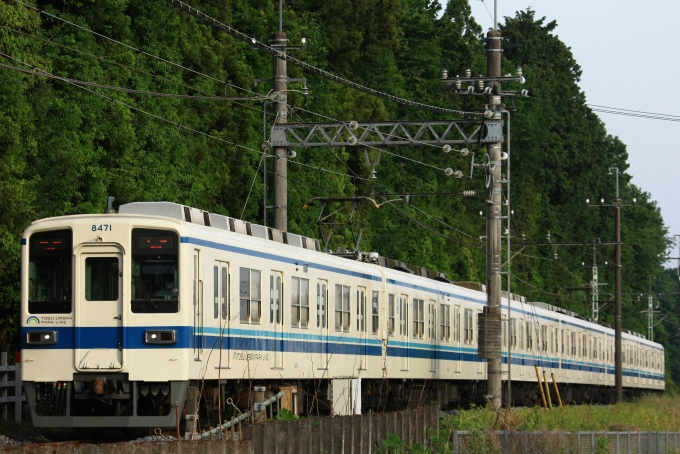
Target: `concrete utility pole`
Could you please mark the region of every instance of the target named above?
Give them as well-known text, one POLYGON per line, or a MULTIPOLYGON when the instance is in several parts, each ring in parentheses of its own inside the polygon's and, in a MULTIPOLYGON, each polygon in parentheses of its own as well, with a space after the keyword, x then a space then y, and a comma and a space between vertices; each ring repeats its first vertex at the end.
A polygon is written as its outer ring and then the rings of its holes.
MULTIPOLYGON (((502 290, 501 286, 502 254, 501 247, 502 229, 502 187, 501 162, 502 142, 494 142, 487 146, 489 158, 489 171, 491 178, 489 189, 487 216, 487 275, 488 323, 497 324, 500 329, 501 319, 501 302, 502 290)), ((488 380, 487 389, 491 406, 495 410, 500 409, 502 402, 501 329, 487 331, 487 335, 493 335, 495 339, 487 339, 493 347, 489 350, 488 359, 488 380)), ((496 78, 501 76, 501 33, 495 29, 487 32, 487 76, 496 78)), ((487 99, 488 110, 493 112, 493 119, 501 119, 501 97, 496 94, 490 94, 487 99)), ((500 82, 492 82, 492 87, 496 87, 496 93, 500 92, 500 82)))
MULTIPOLYGON (((274 228, 287 232, 287 166, 288 150, 285 148, 278 147, 274 149, 274 185, 274 228)), ((288 111, 287 104, 287 61, 274 56, 273 65, 273 91, 279 93, 279 97, 274 106, 275 120, 276 125, 286 124, 288 111)), ((286 53, 287 34, 280 30, 274 33, 274 37, 271 46, 286 53)))
POLYGON ((616 224, 615 269, 615 392, 617 404, 623 402, 622 357, 622 312, 621 289, 621 234, 620 230, 621 222, 621 201, 619 197, 618 178, 618 168, 617 171, 617 197, 614 203, 616 211, 616 224))

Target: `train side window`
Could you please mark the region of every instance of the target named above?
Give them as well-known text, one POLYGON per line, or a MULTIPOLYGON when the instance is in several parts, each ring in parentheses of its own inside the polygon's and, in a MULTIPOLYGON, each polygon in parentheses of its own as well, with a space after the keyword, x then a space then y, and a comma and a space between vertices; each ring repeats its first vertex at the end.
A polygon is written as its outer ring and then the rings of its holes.
POLYGON ((588 350, 587 339, 587 335, 583 334, 582 337, 582 355, 580 355, 584 358, 587 358, 588 356, 588 350))
POLYGON ((519 334, 520 350, 524 350, 525 348, 525 339, 524 334, 525 328, 525 324, 524 320, 520 320, 520 332, 519 334))
POLYGON ((357 332, 366 332, 366 289, 363 287, 358 287, 356 294, 356 315, 357 317, 356 322, 357 332))
POLYGON ((326 318, 327 306, 327 285, 326 281, 318 281, 317 284, 317 327, 326 328, 326 324, 327 316, 326 318))
POLYGON ((515 318, 510 318, 509 330, 510 340, 510 348, 513 349, 517 349, 517 319, 515 318))
POLYGON ((240 268, 240 319, 241 323, 260 324, 261 300, 261 271, 247 268, 240 268))
POLYGON ((300 328, 307 329, 309 325, 309 280, 296 277, 291 277, 291 326, 295 328, 300 328))
POLYGON ((132 289, 131 308, 133 313, 176 313, 179 309, 178 299, 179 291, 178 261, 179 239, 175 232, 149 229, 132 229, 132 256, 131 265, 132 289))
POLYGON ((441 314, 440 318, 441 322, 440 329, 440 340, 447 342, 450 342, 451 338, 451 332, 450 309, 451 309, 450 305, 442 304, 441 307, 441 314))
POLYGON ((473 323, 473 311, 470 309, 464 309, 464 329, 465 337, 464 339, 466 344, 472 344, 474 340, 473 323))
POLYGON ((413 337, 416 339, 422 339, 424 334, 424 300, 420 299, 413 299, 413 337))
POLYGON ((372 294, 371 308, 372 320, 372 334, 378 334, 379 328, 379 291, 373 291, 372 294))
POLYGON ((395 294, 388 294, 388 336, 394 336, 396 327, 395 304, 395 294))
POLYGON ((219 267, 214 265, 214 271, 213 275, 214 279, 214 319, 218 319, 219 315, 219 267))
POLYGON ((339 332, 349 332, 350 326, 350 287, 336 284, 335 289, 335 330, 339 332))
POLYGON ((527 322, 526 325, 526 347, 528 351, 532 351, 533 349, 533 323, 531 322, 527 322))
POLYGON ((508 343, 508 323, 507 318, 504 314, 502 317, 501 332, 502 343, 502 347, 507 349, 508 343))
POLYGON ((547 354, 548 346, 547 331, 547 327, 546 325, 542 325, 540 326, 541 338, 541 351, 546 352, 547 354))

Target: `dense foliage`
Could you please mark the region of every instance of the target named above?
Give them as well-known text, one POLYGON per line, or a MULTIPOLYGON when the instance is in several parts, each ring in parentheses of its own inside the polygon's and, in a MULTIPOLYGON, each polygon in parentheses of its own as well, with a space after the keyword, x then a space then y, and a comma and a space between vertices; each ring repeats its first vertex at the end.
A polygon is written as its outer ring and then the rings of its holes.
MULTIPOLYGON (((34 218, 104 211, 107 195, 115 195, 117 203, 164 199, 262 223, 264 202, 262 168, 263 101, 233 102, 162 97, 83 86, 4 68, 0 70, 0 158, 0 349, 16 347, 21 232, 34 218)), ((568 47, 554 35, 556 22, 547 23, 529 9, 504 20, 504 74, 521 65, 536 97, 518 101, 512 117, 512 228, 515 244, 544 242, 549 232, 553 242, 612 242, 614 213, 609 208, 586 208, 585 198, 615 197, 615 179, 606 172, 614 164, 621 169, 621 194, 625 202, 637 197, 637 206, 623 209, 623 249, 624 327, 645 333, 646 299, 636 295, 648 289, 650 275, 660 275, 656 290, 671 292, 677 284, 663 272, 657 257, 670 245, 659 209, 645 192, 630 183, 625 145, 607 133, 600 119, 587 107, 578 83, 581 71, 568 47)), ((182 13, 163 0, 1 0, 0 5, 0 63, 69 78, 152 92, 245 98, 269 92, 268 81, 255 85, 253 80, 271 78, 271 57, 182 13)), ((454 108, 483 109, 483 98, 463 99, 439 82, 442 67, 453 74, 486 72, 481 27, 472 19, 468 0, 450 0, 446 6, 426 0, 291 0, 284 5, 284 24, 292 45, 305 33, 309 47, 292 52, 311 64, 372 87, 417 101, 454 108)), ((480 173, 460 181, 444 176, 446 166, 469 172, 470 157, 442 153, 438 147, 409 147, 383 151, 375 180, 361 148, 299 150, 297 159, 289 161, 289 230, 317 237, 318 203, 303 211, 304 201, 317 196, 378 195, 382 194, 451 193, 484 188, 480 173)), ((362 204, 352 218, 365 228, 361 248, 447 273, 454 280, 485 281, 484 222, 477 213, 485 208, 482 190, 479 197, 414 197, 376 207, 362 204)), ((592 248, 528 246, 513 261, 513 292, 587 314, 590 295, 582 290, 591 278, 592 248)), ((308 77, 309 95, 303 96, 298 83, 288 95, 294 112, 289 121, 324 122, 339 120, 433 119, 444 116, 386 102, 289 67, 291 77, 308 77)), ((197 7, 217 19, 266 42, 278 27, 278 2, 259 0, 195 0, 197 7)), ((613 246, 597 248, 602 283, 603 318, 613 320, 613 246)), ((656 328, 656 338, 677 353, 677 336, 670 345, 666 328, 677 329, 677 318, 673 314, 656 328)), ((353 246, 350 226, 335 229, 330 248, 353 246)), ((662 297, 662 313, 677 313, 677 295, 662 297)), ((338 221, 348 221, 351 211, 349 206, 335 205, 338 221)), ((472 146, 478 163, 485 150, 472 146)), ((370 159, 376 161, 378 150, 368 150, 370 159)), ((671 364, 678 374, 677 358, 671 364)))

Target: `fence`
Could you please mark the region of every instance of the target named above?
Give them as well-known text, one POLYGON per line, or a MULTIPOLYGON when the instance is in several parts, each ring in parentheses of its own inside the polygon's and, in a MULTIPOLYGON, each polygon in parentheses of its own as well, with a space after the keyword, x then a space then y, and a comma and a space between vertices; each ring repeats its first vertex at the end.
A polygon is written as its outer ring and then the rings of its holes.
POLYGON ((8 353, 3 351, 0 355, 0 412, 3 420, 8 420, 8 403, 14 403, 14 419, 16 423, 20 423, 22 414, 22 404, 26 399, 22 392, 21 370, 20 363, 15 365, 8 365, 8 353), (9 381, 9 373, 14 372, 14 380, 9 381), (8 390, 14 387, 14 395, 8 395, 8 390))
POLYGON ((261 454, 324 454, 366 454, 375 452, 374 447, 387 437, 388 433, 393 433, 399 436, 406 445, 415 444, 425 445, 428 439, 428 429, 437 430, 439 422, 439 409, 435 407, 424 407, 416 409, 387 413, 329 417, 288 421, 272 421, 250 427, 251 452, 261 454))
POLYGON ((493 431, 482 432, 454 431, 448 437, 453 454, 493 453, 504 454, 522 454, 550 452, 582 454, 598 454, 602 453, 629 454, 666 454, 680 452, 680 432, 527 432, 493 431))

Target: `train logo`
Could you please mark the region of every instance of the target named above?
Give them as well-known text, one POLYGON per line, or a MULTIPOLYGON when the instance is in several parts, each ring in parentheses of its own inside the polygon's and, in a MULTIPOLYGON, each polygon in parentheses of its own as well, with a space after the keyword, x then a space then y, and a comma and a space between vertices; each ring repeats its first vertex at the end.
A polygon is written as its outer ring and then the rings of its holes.
POLYGON ((38 317, 34 316, 30 316, 26 321, 27 326, 28 325, 33 324, 40 324, 40 320, 38 317))

